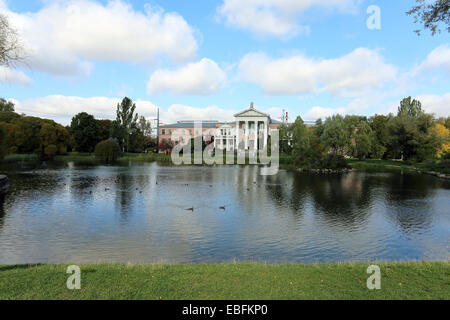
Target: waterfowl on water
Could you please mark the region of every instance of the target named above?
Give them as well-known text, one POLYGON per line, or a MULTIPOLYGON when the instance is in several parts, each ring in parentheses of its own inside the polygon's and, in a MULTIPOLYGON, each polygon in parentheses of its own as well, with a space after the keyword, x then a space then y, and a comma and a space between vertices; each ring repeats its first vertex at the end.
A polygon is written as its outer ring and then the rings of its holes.
POLYGON ((186 209, 184 210, 191 211, 192 211, 193 213, 194 209, 193 207, 191 208, 186 209))
POLYGON ((220 208, 219 206, 219 209, 226 210, 226 207, 225 206, 221 206, 220 208))

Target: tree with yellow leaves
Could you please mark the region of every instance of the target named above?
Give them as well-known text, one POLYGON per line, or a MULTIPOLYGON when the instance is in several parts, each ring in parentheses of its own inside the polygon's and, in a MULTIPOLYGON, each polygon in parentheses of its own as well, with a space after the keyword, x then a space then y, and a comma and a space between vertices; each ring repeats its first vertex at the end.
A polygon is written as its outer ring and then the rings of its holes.
POLYGON ((440 147, 438 149, 436 155, 437 158, 439 158, 443 155, 448 152, 450 152, 450 130, 443 125, 443 124, 438 122, 431 128, 430 129, 430 133, 431 135, 435 135, 438 139, 440 147))

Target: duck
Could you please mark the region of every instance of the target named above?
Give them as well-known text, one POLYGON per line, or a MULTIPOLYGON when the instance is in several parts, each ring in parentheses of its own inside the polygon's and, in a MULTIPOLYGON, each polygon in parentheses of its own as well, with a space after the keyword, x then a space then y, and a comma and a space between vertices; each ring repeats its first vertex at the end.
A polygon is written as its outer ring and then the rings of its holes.
POLYGON ((193 207, 191 208, 184 209, 187 211, 192 211, 193 213, 194 209, 193 207))
POLYGON ((219 209, 226 210, 226 206, 220 206, 219 209))

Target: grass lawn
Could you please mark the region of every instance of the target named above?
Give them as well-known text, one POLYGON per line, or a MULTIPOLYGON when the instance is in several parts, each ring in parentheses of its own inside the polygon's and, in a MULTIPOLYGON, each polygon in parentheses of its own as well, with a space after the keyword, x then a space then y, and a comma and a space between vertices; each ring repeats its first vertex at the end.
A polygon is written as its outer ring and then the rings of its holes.
POLYGON ((242 263, 236 263, 213 265, 136 265, 114 264, 81 265, 81 290, 67 290, 66 281, 70 275, 66 274, 67 265, 0 266, 0 299, 180 299, 192 300, 207 299, 335 299, 450 299, 450 262, 404 262, 402 263, 377 263, 381 270, 381 290, 367 290, 366 281, 369 276, 366 272, 369 263, 349 263, 298 265, 273 265, 242 263))

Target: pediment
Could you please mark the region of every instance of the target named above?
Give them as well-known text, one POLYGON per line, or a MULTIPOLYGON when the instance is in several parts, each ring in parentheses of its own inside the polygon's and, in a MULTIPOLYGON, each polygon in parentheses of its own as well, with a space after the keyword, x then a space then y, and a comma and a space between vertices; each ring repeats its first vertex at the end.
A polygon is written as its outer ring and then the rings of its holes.
POLYGON ((269 117, 269 115, 260 111, 259 111, 255 109, 248 109, 234 115, 234 117, 269 117))

